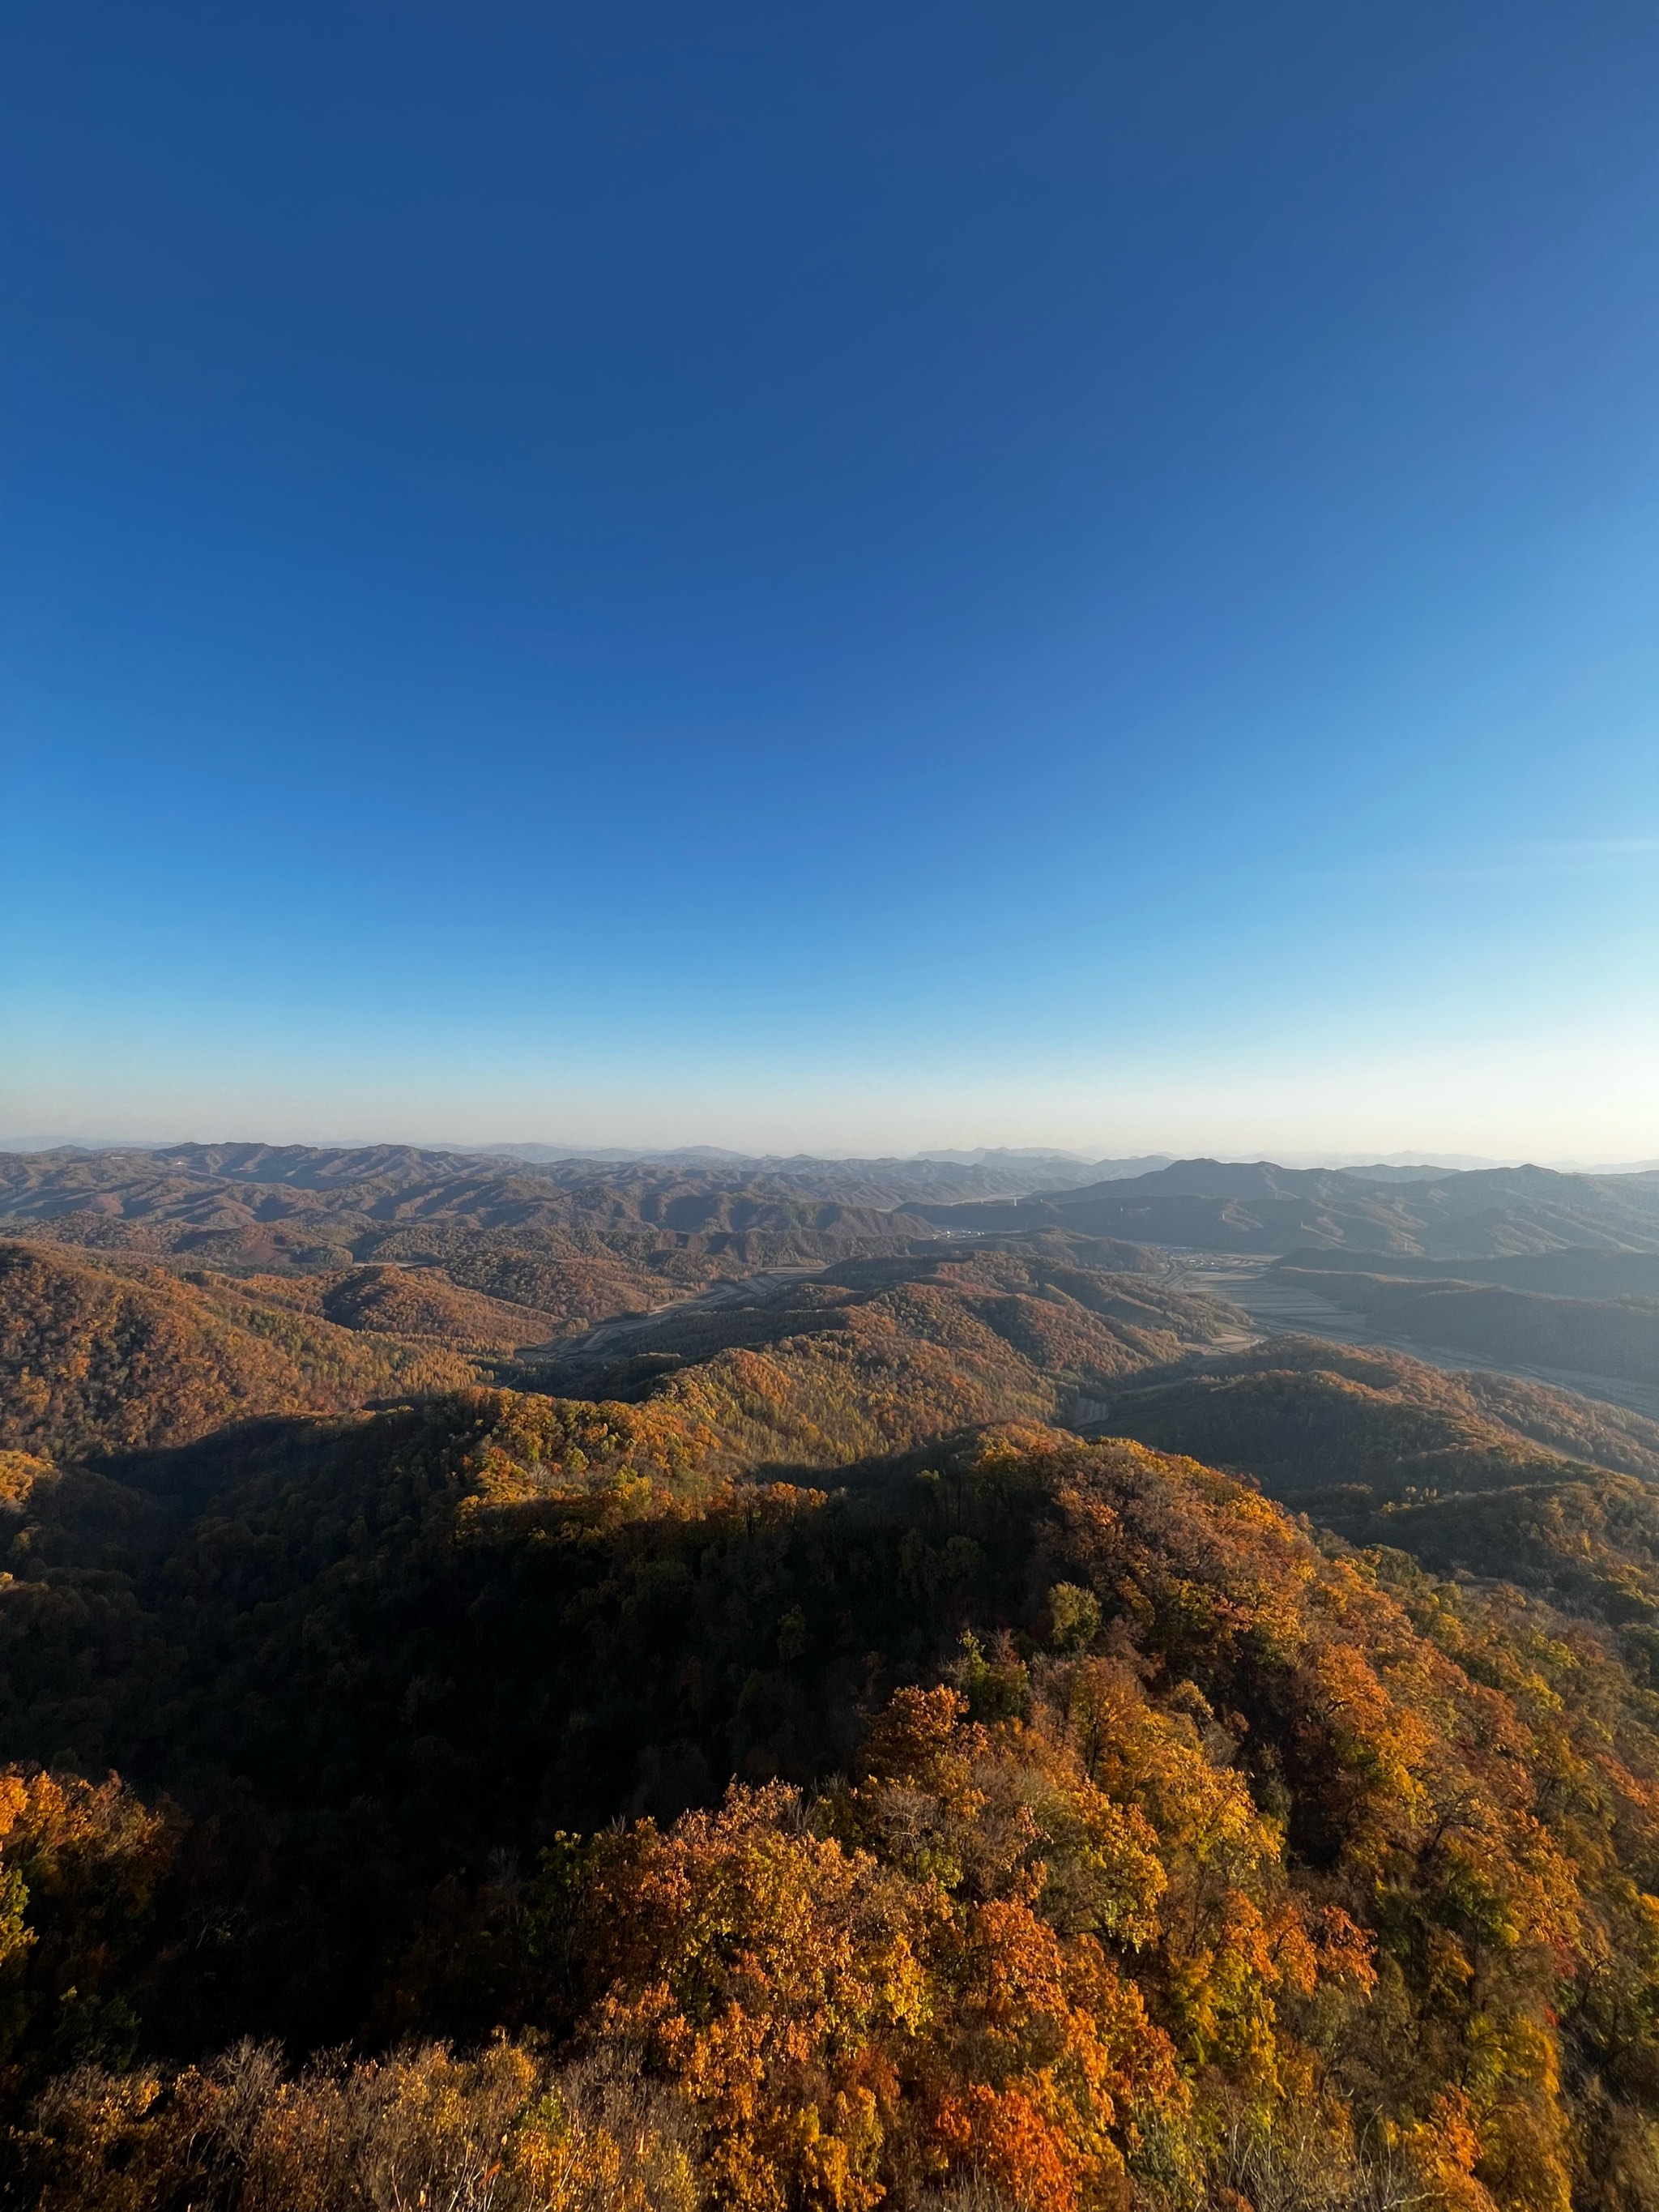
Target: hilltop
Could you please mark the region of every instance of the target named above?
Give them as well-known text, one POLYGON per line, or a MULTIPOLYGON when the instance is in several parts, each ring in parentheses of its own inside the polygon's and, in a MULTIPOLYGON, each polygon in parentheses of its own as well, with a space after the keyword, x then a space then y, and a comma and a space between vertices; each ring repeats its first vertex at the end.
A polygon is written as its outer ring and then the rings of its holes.
POLYGON ((393 1146, 338 1149, 220 1144, 137 1152, 65 1151, 0 1156, 0 1224, 31 1236, 228 1268, 305 1271, 376 1259, 448 1265, 464 1259, 486 1294, 501 1295, 488 1272, 506 1254, 558 1264, 604 1255, 681 1285, 786 1264, 906 1249, 920 1237, 1052 1233, 1221 1253, 1370 1252, 1410 1262, 1461 1256, 1508 1263, 1532 1254, 1659 1255, 1659 1175, 1579 1176, 1528 1167, 1407 1175, 1194 1160, 1106 1177, 1071 1188, 1031 1188, 1048 1161, 1000 1156, 967 1162, 714 1158, 518 1161, 393 1146))
POLYGON ((1026 2205, 1251 2202, 1287 2170, 1329 2203, 1500 2208, 1630 2206, 1649 2129, 1650 1927, 1634 1881, 1659 1855, 1651 1699, 1601 1634, 1543 1605, 1436 1583, 1394 1554, 1332 1555, 1255 1492, 1181 1457, 1026 1426, 848 1468, 836 1485, 750 1477, 623 1409, 483 1390, 343 1423, 297 1421, 130 1462, 118 1479, 13 1464, 0 1727, 25 1761, 6 1784, 15 1924, 3 2049, 14 2096, 51 2082, 5 2151, 12 2184, 52 2209, 195 2202, 215 2180, 289 2204, 332 2140, 342 2206, 385 2160, 436 2190, 491 2148, 511 2204, 732 2205, 830 2203, 813 2178, 828 2155, 860 2176, 865 2202, 1026 2205), (287 2080, 279 2052, 210 2054, 247 2033, 331 2053, 287 2080), (548 2195, 562 2163, 591 2193, 548 2195))
POLYGON ((934 1224, 957 1231, 1052 1229, 1206 1251, 1282 1255, 1299 1246, 1420 1257, 1511 1255, 1583 1248, 1659 1254, 1659 1175, 1571 1176, 1535 1167, 1469 1170, 1384 1183, 1349 1170, 1287 1170, 1272 1164, 1192 1160, 1141 1176, 1004 1202, 919 1207, 934 1224))
POLYGON ((246 1145, 179 1147, 165 1153, 75 1152, 0 1156, 0 1222, 61 1241, 244 1269, 319 1270, 351 1260, 443 1262, 465 1254, 480 1271, 505 1255, 560 1262, 611 1254, 645 1270, 695 1281, 712 1273, 820 1256, 875 1243, 894 1249, 927 1224, 901 1212, 886 1183, 878 1182, 861 1204, 809 1192, 786 1175, 732 1176, 646 1164, 617 1164, 599 1176, 590 1162, 534 1169, 465 1156, 384 1146, 352 1151, 246 1145))
MULTIPOLYGON (((1205 1273, 1053 1199, 962 1237, 906 1203, 869 1207, 806 1187, 808 1168, 637 1162, 551 1176, 457 1155, 216 1149, 6 1164, 0 1313, 0 2192, 37 2212, 352 2212, 398 2202, 552 2212, 1654 2212, 1659 2185, 1659 1423, 1536 1382, 1257 1329, 1205 1273)), ((1648 1328, 1644 1246, 1561 1246, 1491 1258, 1492 1284, 1435 1255, 1304 1244, 1279 1273, 1378 1311, 1462 1315, 1469 1330, 1648 1328)), ((1642 1194, 1562 1193, 1523 1174, 1462 1200, 1354 1178, 1394 1225, 1620 1217, 1632 1237, 1642 1194)), ((1197 1164, 1156 1203, 1224 1208, 1241 1237, 1292 1214, 1343 1227, 1351 1191, 1197 1164)))
POLYGON ((1396 1548, 1435 1571, 1514 1582, 1576 1611, 1593 1613, 1619 1632, 1626 1660, 1642 1680, 1659 1659, 1659 1424, 1623 1409, 1495 1373, 1449 1373, 1396 1353, 1278 1336, 1252 1348, 1132 1378, 1092 1411, 1095 1427, 1249 1476, 1270 1496, 1355 1544, 1396 1548))
POLYGON ((653 1397, 700 1426, 710 1419, 772 1437, 772 1453, 826 1464, 984 1420, 1054 1417, 1115 1378, 1217 1340, 1243 1317, 1144 1277, 1107 1274, 1071 1261, 994 1252, 863 1261, 738 1288, 715 1304, 694 1300, 586 1334, 567 1335, 568 1317, 458 1289, 438 1270, 370 1264, 295 1278, 183 1271, 38 1244, 0 1244, 0 1448, 79 1458, 190 1442, 231 1422, 276 1413, 334 1413, 511 1376, 582 1398, 653 1397))
POLYGON ((258 1283, 207 1276, 184 1280, 157 1267, 100 1264, 42 1245, 0 1244, 0 1448, 76 1457, 186 1442, 231 1421, 261 1413, 341 1410, 379 1398, 451 1389, 482 1379, 477 1369, 437 1341, 355 1330, 326 1316, 321 1304, 282 1297, 278 1285, 262 1297, 258 1283))

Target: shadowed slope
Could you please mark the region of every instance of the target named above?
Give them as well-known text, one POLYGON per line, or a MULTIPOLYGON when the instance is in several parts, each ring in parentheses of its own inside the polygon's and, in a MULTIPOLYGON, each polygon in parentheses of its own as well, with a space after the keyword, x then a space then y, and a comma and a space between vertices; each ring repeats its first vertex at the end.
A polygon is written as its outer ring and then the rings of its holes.
MULTIPOLYGON (((1602 2185, 1615 2149, 1627 2169, 1646 2140, 1659 2048, 1644 1990, 1654 1946, 1639 1885, 1659 1856, 1650 1705, 1601 1638, 1542 1609, 1437 1586, 1399 1560, 1334 1559, 1248 1486, 1138 1446, 1008 1430, 857 1472, 841 1492, 712 1479, 693 1455, 641 1490, 647 1414, 479 1392, 413 1413, 292 1431, 216 1487, 159 1462, 141 1471, 128 1574, 108 1575, 120 1507, 62 1513, 64 1486, 36 1484, 17 1530, 3 1694, 12 1741, 75 1738, 202 1808, 155 1810, 111 1784, 7 1777, 5 1851, 29 1914, 4 2033, 14 2080, 118 2048, 134 2021, 152 2051, 279 2027, 305 2042, 509 2027, 618 2050, 679 2098, 712 2205, 805 2203, 827 2142, 900 2207, 922 2203, 928 2180, 995 2176, 1015 2205, 1163 2204, 1172 2169, 1195 2204, 1231 2205, 1291 2169, 1328 2204, 1543 2212, 1644 2202, 1602 2185), (724 1808, 617 1831, 613 1814, 718 1803, 724 1808), (107 1633, 52 1636, 78 1613, 107 1633)), ((76 2074, 40 2108, 22 2148, 79 2209, 174 2200, 118 2194, 163 2142, 217 2142, 167 2070, 156 2077, 76 2074)))
POLYGON ((1489 1374, 1449 1374, 1403 1356, 1279 1338, 1249 1352, 1130 1387, 1111 1398, 1103 1426, 1252 1476, 1272 1496, 1358 1543, 1395 1546, 1434 1568, 1510 1579, 1622 1626, 1626 1658, 1643 1680, 1659 1646, 1659 1426, 1618 1409, 1489 1374))

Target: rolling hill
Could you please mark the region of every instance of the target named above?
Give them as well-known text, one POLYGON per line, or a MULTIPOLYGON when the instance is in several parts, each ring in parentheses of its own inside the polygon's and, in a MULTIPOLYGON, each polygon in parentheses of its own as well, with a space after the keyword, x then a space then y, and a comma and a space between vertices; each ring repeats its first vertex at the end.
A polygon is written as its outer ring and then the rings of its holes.
POLYGON ((1355 1543, 1402 1550, 1439 1573, 1457 1571, 1515 1583, 1620 1628, 1627 1660, 1644 1679, 1650 1656, 1659 1661, 1659 1425, 1633 1413, 1500 1375, 1447 1372, 1394 1352, 1278 1337, 1251 1348, 1129 1382, 1097 1410, 1096 1427, 1249 1476, 1269 1496, 1355 1543))
POLYGON ((1139 1176, 1000 1203, 919 1208, 938 1226, 959 1233, 1048 1228, 1205 1251, 1282 1255, 1299 1247, 1355 1250, 1411 1257, 1516 1255, 1580 1248, 1659 1254, 1659 1176, 1644 1174, 1610 1176, 1565 1175, 1536 1168, 1462 1171, 1413 1182, 1379 1182, 1352 1172, 1193 1160, 1139 1176))
POLYGON ((0 1622, 0 1734, 16 1762, 0 1780, 8 1905, 0 2185, 48 2212, 209 2202, 361 2204, 387 2171, 445 2203, 481 2172, 507 2205, 689 2208, 823 2203, 822 2162, 862 2175, 870 2205, 1165 2205, 1172 2171, 1198 2205, 1304 2202, 1476 2212, 1629 2212, 1653 2129, 1652 1928, 1639 1884, 1659 1854, 1654 1698, 1602 1632, 1535 1600, 1435 1581, 1394 1553, 1330 1553, 1252 1487, 1145 1447, 1006 1427, 848 1468, 833 1488, 658 1452, 640 1410, 477 1390, 395 1413, 268 1424, 256 1435, 135 1456, 117 1477, 14 1469, 0 1622))
POLYGON ((1389 1334, 1478 1354, 1503 1364, 1575 1370, 1643 1382, 1659 1382, 1659 1301, 1595 1299, 1446 1279, 1429 1282, 1361 1272, 1280 1267, 1277 1279, 1367 1316, 1389 1334))
POLYGON ((442 1341, 359 1334, 313 1310, 225 1278, 185 1281, 153 1267, 117 1268, 42 1245, 0 1244, 0 1448, 74 1458, 179 1443, 259 1413, 343 1410, 377 1399, 451 1389, 480 1379, 480 1370, 442 1341))
POLYGON ((732 1175, 636 1162, 573 1174, 392 1146, 350 1150, 246 1146, 181 1146, 165 1152, 61 1152, 0 1156, 0 1224, 32 1237, 241 1271, 317 1271, 357 1261, 470 1263, 479 1272, 504 1259, 584 1263, 609 1260, 681 1288, 720 1273, 834 1256, 852 1250, 902 1250, 928 1226, 899 1209, 888 1184, 876 1178, 866 1202, 856 1203, 783 1174, 732 1175))
POLYGON ((1189 1297, 1142 1276, 1121 1276, 1012 1252, 850 1261, 805 1279, 758 1284, 746 1295, 673 1307, 646 1322, 604 1327, 589 1345, 558 1346, 519 1373, 563 1395, 586 1399, 646 1400, 657 1417, 674 1413, 738 1439, 750 1460, 830 1467, 988 1421, 1065 1419, 1077 1402, 1120 1378, 1224 1340, 1243 1318, 1212 1301, 1189 1297))
MULTIPOLYGON (((1659 2166, 1659 1423, 1513 1376, 1251 1330, 1144 1244, 1044 1218, 960 1237, 896 1212, 665 1166, 569 1188, 487 1163, 411 1154, 277 1156, 252 1146, 152 1161, 58 1162, 9 1187, 20 1236, 0 1254, 0 2199, 40 2212, 348 2212, 399 2204, 547 2212, 1655 2212, 1659 2166)), ((1453 1310, 1481 1328, 1648 1323, 1642 1304, 1573 1295, 1647 1254, 1570 1248, 1492 1261, 1560 1276, 1487 1285, 1436 1273, 1314 1268, 1344 1297, 1453 1310)), ((1340 1188, 1290 1195, 1266 1170, 1255 1188, 1175 1193, 1170 1202, 1350 1218, 1340 1188)), ((1374 1182, 1370 1200, 1434 1235, 1431 1202, 1414 1182, 1374 1182)), ((1521 1177, 1510 1206, 1569 1206, 1521 1177)))
POLYGON ((510 1371, 541 1387, 591 1398, 653 1396, 701 1432, 711 1419, 799 1463, 833 1463, 980 1421, 1062 1414, 1076 1395, 1225 1334, 1226 1310, 1140 1276, 1109 1275, 1061 1260, 992 1252, 849 1263, 840 1269, 763 1282, 712 1304, 692 1301, 561 1343, 571 1316, 481 1296, 429 1268, 367 1266, 293 1277, 183 1272, 46 1244, 0 1243, 0 1448, 79 1459, 191 1441, 229 1422, 287 1412, 332 1413, 483 1382, 510 1371))

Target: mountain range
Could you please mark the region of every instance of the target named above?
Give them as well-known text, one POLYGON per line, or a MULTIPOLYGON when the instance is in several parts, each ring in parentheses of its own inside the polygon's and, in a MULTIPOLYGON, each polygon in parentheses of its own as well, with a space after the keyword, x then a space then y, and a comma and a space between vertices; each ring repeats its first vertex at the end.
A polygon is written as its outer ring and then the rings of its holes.
POLYGON ((1383 1182, 1351 1170, 1285 1169, 1273 1164, 1189 1160, 1140 1176, 1009 1200, 945 1206, 926 1201, 915 1209, 952 1233, 1049 1228, 1206 1251, 1278 1255, 1299 1246, 1423 1257, 1507 1256, 1568 1249, 1659 1251, 1659 1174, 1570 1175, 1536 1167, 1474 1170, 1383 1182))
POLYGON ((1525 1166, 1380 1180, 1376 1173, 1193 1159, 1066 1187, 1018 1188, 1048 1162, 739 1160, 721 1163, 569 1159, 532 1164, 388 1146, 348 1151, 226 1144, 136 1152, 73 1151, 0 1156, 0 1218, 65 1241, 210 1256, 217 1263, 311 1267, 349 1258, 435 1259, 445 1232, 519 1242, 559 1255, 605 1245, 654 1266, 678 1257, 683 1272, 786 1259, 824 1256, 884 1237, 897 1243, 933 1231, 975 1235, 1045 1230, 1201 1250, 1282 1255, 1296 1248, 1376 1252, 1401 1258, 1510 1258, 1561 1250, 1659 1251, 1659 1173, 1586 1176, 1525 1166))
POLYGON ((0 1159, 0 2200, 42 2212, 1656 2212, 1659 2166, 1659 1420, 1518 1371, 1543 1350, 1650 1359, 1659 1181, 1505 1170, 1401 1179, 1200 1161, 988 1201, 928 1194, 988 1163, 512 1162, 453 1153, 227 1146, 0 1159), (1271 1296, 1434 1345, 1433 1359, 1280 1328, 1271 1296))

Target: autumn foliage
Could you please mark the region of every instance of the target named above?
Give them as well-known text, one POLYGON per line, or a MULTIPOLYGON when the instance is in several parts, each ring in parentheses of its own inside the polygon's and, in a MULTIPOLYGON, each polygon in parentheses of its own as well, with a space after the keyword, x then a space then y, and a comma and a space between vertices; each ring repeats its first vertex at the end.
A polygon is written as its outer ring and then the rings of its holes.
POLYGON ((143 1494, 18 1458, 4 1472, 14 1547, 0 1620, 9 1726, 40 1747, 0 1780, 0 2047, 9 2201, 51 2211, 428 2205, 517 2212, 912 2212, 946 2205, 1016 2212, 1644 2212, 1659 2200, 1659 1711, 1611 1629, 1503 1586, 1439 1582, 1399 1553, 1324 1543, 1248 1484, 1140 1446, 1007 1427, 811 1482, 744 1474, 715 1416, 694 1421, 685 1396, 608 1406, 476 1391, 429 1409, 304 1433, 227 1485, 210 1454, 172 1461, 143 1494), (132 1783, 47 1755, 82 1730, 132 1783))

